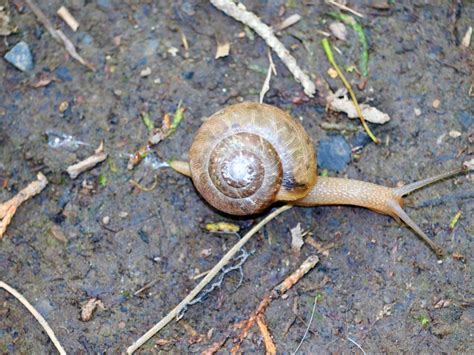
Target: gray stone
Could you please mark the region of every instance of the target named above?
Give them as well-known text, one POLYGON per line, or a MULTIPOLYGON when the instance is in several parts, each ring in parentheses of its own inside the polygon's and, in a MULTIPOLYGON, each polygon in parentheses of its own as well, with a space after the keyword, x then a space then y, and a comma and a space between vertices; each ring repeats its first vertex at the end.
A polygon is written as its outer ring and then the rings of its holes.
POLYGON ((18 69, 22 71, 31 71, 33 68, 33 58, 30 50, 28 46, 25 42, 22 41, 17 44, 9 51, 5 54, 4 59, 13 65, 18 69))
POLYGON ((320 141, 317 153, 318 163, 318 167, 321 168, 339 172, 344 171, 351 159, 351 155, 352 153, 351 148, 343 136, 336 135, 320 141))

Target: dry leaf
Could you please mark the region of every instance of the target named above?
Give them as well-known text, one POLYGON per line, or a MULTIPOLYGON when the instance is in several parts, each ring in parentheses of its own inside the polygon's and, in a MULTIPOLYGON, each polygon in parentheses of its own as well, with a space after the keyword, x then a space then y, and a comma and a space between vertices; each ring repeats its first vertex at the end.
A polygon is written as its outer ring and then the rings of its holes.
POLYGON ((332 34, 338 39, 344 41, 346 41, 347 37, 347 31, 346 27, 343 23, 339 22, 334 22, 329 25, 329 28, 332 34))
POLYGON ((84 304, 81 308, 81 320, 85 322, 91 320, 93 314, 96 309, 99 308, 103 310, 105 307, 102 301, 96 298, 92 298, 84 304))
POLYGON ((10 22, 10 18, 8 14, 5 9, 0 9, 0 36, 7 36, 14 32, 14 28, 9 24, 10 22))
POLYGON ((228 56, 230 52, 230 43, 227 41, 223 41, 225 42, 218 42, 215 56, 215 59, 217 59, 228 56))
POLYGON ((464 36, 461 42, 461 47, 468 48, 470 45, 473 29, 470 25, 464 36))
MULTIPOLYGON (((347 95, 347 89, 338 89, 337 92, 327 98, 327 101, 330 109, 339 112, 343 112, 347 114, 349 118, 359 118, 353 102, 351 100, 347 95)), ((390 116, 387 114, 380 111, 376 108, 366 104, 359 104, 360 107, 364 116, 365 120, 372 123, 383 124, 390 120, 390 116)))
POLYGON ((451 302, 450 300, 446 300, 442 299, 438 301, 434 306, 435 309, 445 308, 450 306, 451 302))
POLYGON ((238 225, 230 223, 224 222, 217 222, 215 223, 210 223, 206 224, 205 228, 210 232, 233 233, 238 233, 240 229, 238 225))
POLYGON ((299 222, 295 227, 290 230, 291 236, 291 247, 293 251, 298 252, 299 252, 303 245, 304 245, 304 241, 303 238, 307 233, 302 230, 301 225, 299 222))
POLYGON ((295 24, 301 20, 301 16, 298 14, 293 14, 285 19, 278 25, 276 26, 276 30, 279 31, 281 31, 295 24))

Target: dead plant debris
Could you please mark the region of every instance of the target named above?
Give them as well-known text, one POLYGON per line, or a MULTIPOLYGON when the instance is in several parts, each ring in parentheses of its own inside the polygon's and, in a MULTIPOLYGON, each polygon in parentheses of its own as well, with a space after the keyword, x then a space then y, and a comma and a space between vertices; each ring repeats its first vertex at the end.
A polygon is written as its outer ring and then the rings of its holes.
POLYGON ((38 194, 47 186, 48 182, 47 178, 40 172, 39 172, 37 176, 37 180, 30 183, 22 190, 18 194, 8 201, 0 205, 0 240, 1 240, 6 231, 7 226, 9 225, 15 214, 17 209, 21 204, 29 199, 34 196, 38 194))

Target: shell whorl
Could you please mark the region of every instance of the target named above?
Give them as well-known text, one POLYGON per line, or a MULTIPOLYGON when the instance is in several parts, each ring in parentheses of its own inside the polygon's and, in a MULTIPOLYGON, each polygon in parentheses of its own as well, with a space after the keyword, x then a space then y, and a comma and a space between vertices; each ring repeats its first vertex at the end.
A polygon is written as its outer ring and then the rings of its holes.
POLYGON ((255 103, 242 103, 227 107, 211 116, 199 129, 191 147, 189 155, 192 178, 197 190, 214 207, 229 214, 244 215, 258 213, 277 200, 291 201, 301 198, 312 188, 316 181, 316 159, 312 143, 299 122, 295 121, 285 112, 273 106, 255 103))

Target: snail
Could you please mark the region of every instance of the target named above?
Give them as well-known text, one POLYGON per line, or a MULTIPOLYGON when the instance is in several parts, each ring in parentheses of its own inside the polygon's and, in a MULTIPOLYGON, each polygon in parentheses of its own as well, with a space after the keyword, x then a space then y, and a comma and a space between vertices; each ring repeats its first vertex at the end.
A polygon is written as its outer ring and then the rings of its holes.
POLYGON ((443 252, 403 210, 403 196, 432 183, 460 173, 464 168, 457 169, 429 178, 400 187, 391 188, 362 181, 339 178, 317 176, 316 154, 311 140, 301 124, 284 111, 272 105, 246 102, 228 106, 214 114, 202 124, 193 140, 189 153, 189 162, 173 161, 170 164, 173 169, 192 178, 195 187, 208 203, 220 211, 233 215, 250 215, 260 213, 275 202, 279 201, 299 206, 340 205, 353 205, 367 208, 379 213, 388 215, 407 224, 433 249, 438 256, 442 256, 443 252))

